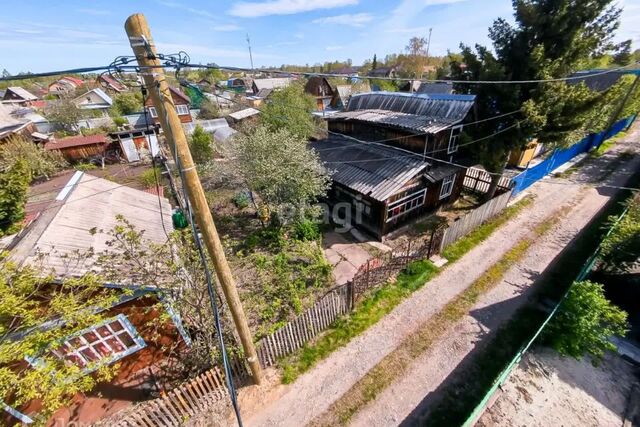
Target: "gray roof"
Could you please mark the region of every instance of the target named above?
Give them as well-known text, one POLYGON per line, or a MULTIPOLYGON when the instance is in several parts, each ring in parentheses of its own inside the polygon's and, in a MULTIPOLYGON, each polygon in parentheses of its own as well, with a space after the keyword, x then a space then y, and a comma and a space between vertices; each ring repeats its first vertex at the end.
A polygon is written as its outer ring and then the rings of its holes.
POLYGON ((351 97, 346 111, 331 116, 330 120, 355 120, 369 122, 421 133, 436 133, 464 120, 473 106, 475 99, 475 95, 415 94, 388 92, 371 92, 373 93, 357 94, 351 97))
POLYGON ((418 87, 416 91, 417 93, 430 94, 453 94, 453 84, 451 83, 437 82, 439 83, 432 83, 422 82, 418 87))
POLYGON ((287 86, 291 83, 292 79, 290 78, 266 78, 262 79, 257 79, 253 80, 253 84, 258 92, 262 89, 271 89, 282 88, 287 86))
POLYGON ((262 88, 264 89, 260 89, 256 94, 255 97, 262 98, 266 98, 272 93, 273 89, 269 88, 262 88))
POLYGON ((233 113, 228 114, 230 115, 228 116, 237 121, 256 115, 260 113, 260 110, 253 108, 247 108, 233 113))
POLYGON ((376 144, 366 144, 352 141, 346 138, 332 137, 331 138, 312 142, 311 146, 315 149, 326 166, 328 170, 332 171, 332 179, 338 183, 360 193, 382 202, 403 188, 406 183, 424 171, 428 166, 418 154, 413 155, 393 147, 376 144))
POLYGON ((600 74, 606 70, 598 69, 586 70, 577 72, 571 75, 571 77, 582 77, 578 79, 573 79, 568 81, 569 85, 578 84, 582 82, 590 89, 596 91, 605 91, 615 84, 623 75, 630 74, 639 74, 640 70, 628 70, 614 71, 604 74, 600 74))
MULTIPOLYGON (((38 99, 37 97, 21 87, 8 87, 7 90, 8 91, 12 92, 21 98, 28 101, 33 101, 38 99)), ((6 95, 6 91, 5 94, 3 95, 6 95)))
POLYGON ((117 224, 116 215, 121 214, 139 230, 144 230, 144 238, 155 243, 163 243, 167 240, 162 227, 162 222, 169 233, 173 230, 171 205, 166 198, 160 198, 162 209, 160 210, 158 196, 86 174, 82 172, 76 172, 60 192, 54 201, 26 231, 21 239, 11 252, 11 258, 18 263, 36 263, 38 253, 48 254, 42 262, 43 271, 53 269, 57 275, 81 275, 89 271, 93 266, 90 258, 79 264, 70 265, 64 257, 77 251, 85 252, 92 247, 97 253, 110 249, 106 242, 112 238, 99 230, 109 231, 117 224), (97 233, 90 233, 91 229, 96 229, 97 233))

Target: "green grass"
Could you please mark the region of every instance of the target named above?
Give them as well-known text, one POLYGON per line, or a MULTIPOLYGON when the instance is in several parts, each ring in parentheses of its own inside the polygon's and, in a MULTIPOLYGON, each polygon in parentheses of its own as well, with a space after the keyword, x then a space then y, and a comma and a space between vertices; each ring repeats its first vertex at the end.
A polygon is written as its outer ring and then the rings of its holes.
POLYGON ((595 150, 590 154, 594 157, 600 157, 606 153, 611 148, 616 145, 617 141, 625 137, 627 132, 623 131, 612 137, 606 140, 595 150))
MULTIPOLYGON (((607 230, 606 226, 609 215, 619 215, 623 209, 621 202, 632 193, 628 191, 620 191, 580 233, 569 247, 568 245, 538 280, 540 284, 528 304, 517 311, 508 322, 499 329, 491 340, 476 356, 474 360, 453 374, 454 380, 449 382, 444 390, 442 400, 434 402, 432 411, 418 420, 421 425, 446 426, 463 424, 507 365, 523 345, 531 339, 548 314, 540 309, 542 301, 558 301, 577 276, 588 258, 596 249, 607 230)), ((633 187, 640 181, 640 172, 626 184, 633 187)))
POLYGON ((439 269, 426 259, 409 264, 405 271, 399 274, 395 283, 389 284, 378 289, 364 299, 350 315, 339 319, 317 340, 306 345, 297 353, 280 361, 283 368, 283 383, 291 383, 301 374, 306 371, 335 350, 345 345, 352 339, 380 320, 404 299, 438 274, 439 269))
MULTIPOLYGON (((404 299, 438 274, 440 270, 428 261, 424 260, 409 264, 408 268, 399 275, 395 283, 389 283, 376 290, 368 296, 348 315, 336 321, 325 333, 315 340, 308 343, 300 350, 280 360, 279 364, 283 370, 283 383, 291 383, 300 375, 308 370, 337 349, 345 345, 352 339, 376 323, 400 303, 404 299)), ((512 218, 533 202, 533 197, 527 196, 512 206, 505 209, 502 213, 451 245, 442 254, 452 263, 458 260, 465 254, 488 238, 495 230, 512 218)))
POLYGON ((469 313, 480 297, 500 283, 507 271, 524 258, 528 250, 537 238, 547 233, 560 219, 564 213, 560 211, 533 230, 534 238, 523 238, 467 288, 448 303, 441 310, 420 326, 418 330, 408 337, 337 400, 331 406, 327 411, 314 421, 313 425, 332 426, 347 423, 353 415, 374 399, 398 378, 406 374, 413 361, 422 355, 456 323, 469 313))
POLYGON ((525 208, 529 206, 533 201, 533 196, 527 196, 513 205, 503 210, 498 216, 482 225, 467 235, 458 240, 449 246, 443 251, 442 256, 446 258, 450 263, 455 262, 480 243, 485 240, 498 228, 515 216, 525 208))

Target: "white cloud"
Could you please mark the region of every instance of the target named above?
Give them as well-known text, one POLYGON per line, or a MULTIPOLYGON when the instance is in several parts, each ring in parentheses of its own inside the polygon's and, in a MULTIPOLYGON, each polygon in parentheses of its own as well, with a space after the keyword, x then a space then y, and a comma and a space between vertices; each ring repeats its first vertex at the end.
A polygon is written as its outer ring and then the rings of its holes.
POLYGON ((319 18, 312 21, 312 23, 317 24, 334 24, 351 26, 356 27, 361 27, 365 24, 371 22, 374 18, 372 14, 366 13, 359 13, 355 14, 346 14, 334 16, 319 18))
POLYGON ((330 9, 358 4, 359 0, 269 0, 271 1, 253 2, 242 1, 234 4, 228 13, 233 16, 246 17, 258 17, 272 15, 287 15, 324 9, 330 9))
POLYGON ((111 11, 107 10, 98 9, 86 8, 80 8, 82 9, 77 9, 77 12, 90 15, 97 16, 106 16, 111 14, 111 11))

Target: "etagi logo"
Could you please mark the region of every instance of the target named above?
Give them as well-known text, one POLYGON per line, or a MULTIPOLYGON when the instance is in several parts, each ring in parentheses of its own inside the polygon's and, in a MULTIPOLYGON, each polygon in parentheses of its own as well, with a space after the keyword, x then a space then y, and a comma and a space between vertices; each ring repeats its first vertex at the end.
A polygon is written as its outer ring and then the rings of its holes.
POLYGON ((359 225, 363 224, 363 214, 364 204, 360 202, 362 197, 357 196, 354 203, 344 202, 340 202, 330 205, 326 203, 320 203, 312 207, 308 206, 298 206, 291 204, 287 204, 280 206, 277 212, 277 216, 284 222, 290 222, 296 220, 303 219, 308 216, 319 217, 322 224, 335 226, 335 231, 339 233, 346 233, 355 225, 359 225))

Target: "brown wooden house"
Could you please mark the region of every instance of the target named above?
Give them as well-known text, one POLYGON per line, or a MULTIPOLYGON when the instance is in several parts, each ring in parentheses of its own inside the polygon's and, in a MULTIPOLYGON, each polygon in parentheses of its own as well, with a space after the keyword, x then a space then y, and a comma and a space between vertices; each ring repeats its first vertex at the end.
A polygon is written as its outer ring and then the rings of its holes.
MULTIPOLYGON (((190 111, 190 98, 185 94, 179 90, 172 87, 170 87, 170 91, 172 99, 179 117, 182 123, 189 123, 193 121, 190 111)), ((160 121, 158 117, 158 112, 154 106, 151 97, 148 97, 144 105, 153 121, 154 124, 160 124, 160 121)))
POLYGON ((317 111, 323 111, 329 108, 334 95, 334 91, 326 77, 312 76, 308 80, 304 87, 305 92, 313 96, 316 100, 316 105, 317 111))
POLYGON ((95 134, 97 135, 81 136, 83 135, 69 137, 60 139, 55 139, 45 144, 44 150, 55 150, 60 151, 65 159, 70 162, 78 162, 96 156, 102 156, 109 142, 108 136, 104 134, 95 134))
POLYGON ((456 200, 460 193, 466 168, 453 165, 463 124, 471 114, 475 97, 467 95, 414 95, 394 93, 376 92, 352 96, 345 111, 328 117, 328 128, 332 133, 331 138, 311 143, 327 167, 332 172, 333 185, 329 200, 331 204, 346 203, 352 210, 350 217, 354 225, 381 239, 389 232, 410 220, 456 200))

